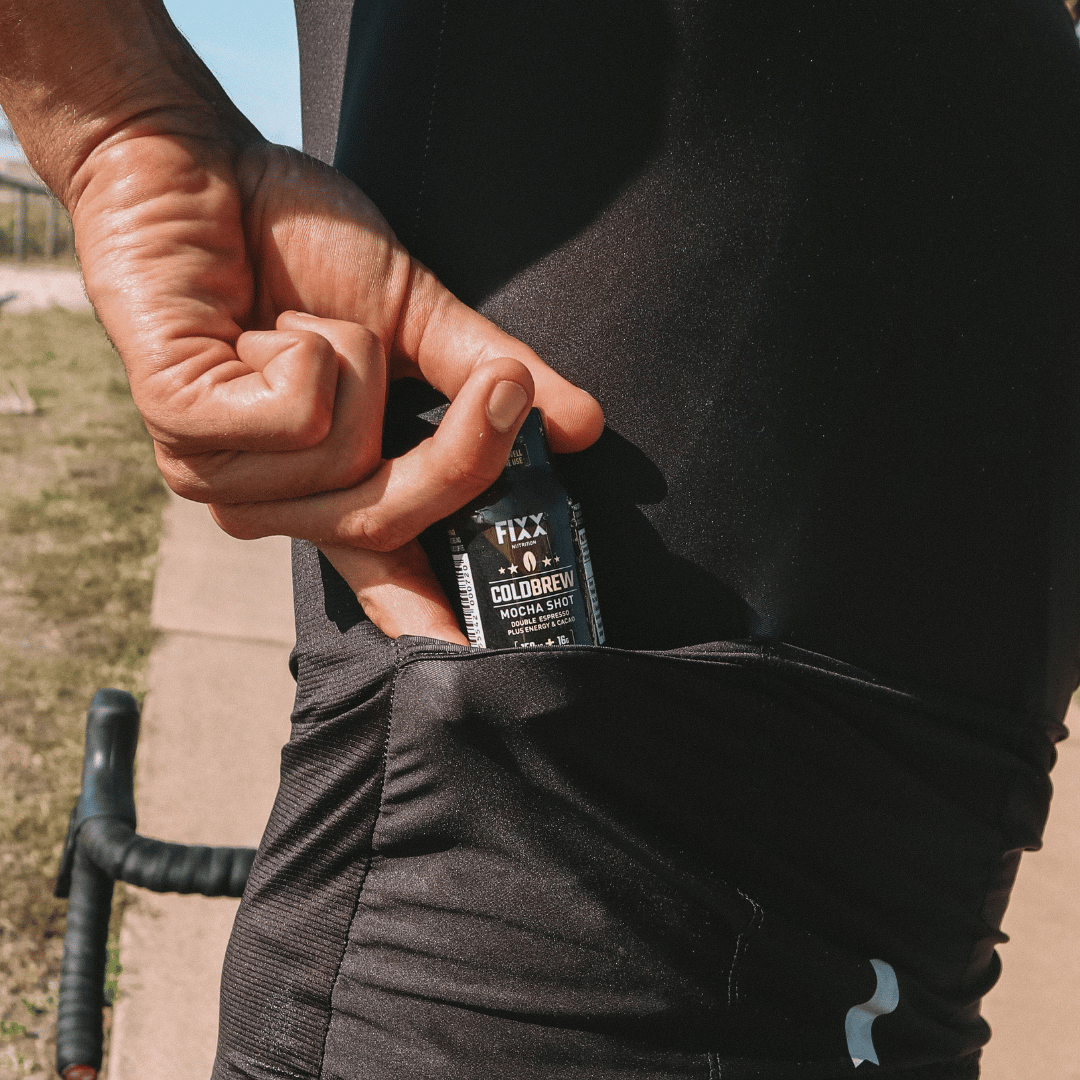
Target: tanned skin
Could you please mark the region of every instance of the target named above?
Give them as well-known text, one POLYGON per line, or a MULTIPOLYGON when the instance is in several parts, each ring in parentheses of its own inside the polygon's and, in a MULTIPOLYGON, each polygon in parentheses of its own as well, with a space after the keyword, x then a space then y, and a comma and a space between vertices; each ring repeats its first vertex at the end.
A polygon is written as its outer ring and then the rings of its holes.
POLYGON ((485 489, 501 471, 518 428, 535 399, 557 452, 579 451, 598 438, 604 420, 596 401, 552 372, 532 351, 462 304, 401 246, 378 211, 355 185, 330 168, 291 149, 269 144, 231 102, 155 0, 0 0, 0 101, 34 168, 70 211, 87 293, 125 364, 136 403, 155 442, 158 463, 170 487, 184 497, 209 503, 219 525, 236 537, 287 534, 317 543, 346 579, 375 623, 393 638, 405 632, 467 643, 414 537, 485 489), (453 400, 437 435, 403 458, 386 461, 379 455, 387 381, 406 376, 423 378, 453 400))

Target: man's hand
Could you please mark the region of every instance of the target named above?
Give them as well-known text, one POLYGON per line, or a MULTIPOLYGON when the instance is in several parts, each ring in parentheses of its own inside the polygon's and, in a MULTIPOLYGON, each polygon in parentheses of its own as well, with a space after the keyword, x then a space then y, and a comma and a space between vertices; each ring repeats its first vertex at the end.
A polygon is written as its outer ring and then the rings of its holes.
POLYGON ((496 479, 536 390, 557 450, 579 449, 598 434, 600 419, 593 400, 557 377, 525 347, 460 303, 402 249, 377 211, 351 183, 329 168, 284 148, 254 142, 233 158, 213 143, 158 131, 113 143, 89 156, 73 216, 88 294, 127 364, 134 397, 155 440, 159 463, 172 488, 186 497, 211 502, 221 527, 244 539, 283 532, 321 546, 355 590, 370 617, 388 633, 410 632, 464 641, 417 547, 400 552, 420 531, 480 493, 496 479), (380 448, 387 379, 421 376, 454 401, 435 437, 400 459, 382 462, 380 448))
MULTIPOLYGON (((2 81, 9 114, 42 173, 71 208, 87 292, 126 364, 135 400, 152 434, 163 474, 180 495, 212 503, 219 524, 244 538, 282 532, 319 543, 353 587, 371 618, 393 637, 406 631, 464 641, 413 537, 425 527, 474 497, 497 477, 534 394, 556 450, 579 450, 597 438, 603 421, 595 401, 554 374, 529 349, 460 303, 404 251, 372 204, 342 175, 296 152, 266 144, 234 110, 152 0, 70 5, 124 31, 127 37, 75 85, 64 73, 64 57, 18 47, 25 20, 14 31, 17 79, 2 81), (436 437, 391 463, 379 458, 386 381, 407 375, 424 378, 453 400, 436 437), (62 95, 77 95, 71 130, 49 133, 62 95), (126 28, 117 8, 133 8, 126 28)), ((81 61, 77 37, 55 9, 37 32, 63 27, 55 52, 81 61)), ((19 0, 0 0, 0 18, 14 7, 41 12, 19 0)))

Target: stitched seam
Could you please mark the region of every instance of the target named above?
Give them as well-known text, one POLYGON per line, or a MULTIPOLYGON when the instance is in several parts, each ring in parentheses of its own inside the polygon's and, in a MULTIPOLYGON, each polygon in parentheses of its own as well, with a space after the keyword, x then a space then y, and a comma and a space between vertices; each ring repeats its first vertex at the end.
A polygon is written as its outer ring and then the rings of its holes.
POLYGON ((738 962, 744 939, 744 935, 741 932, 737 938, 728 978, 728 985, 727 994, 729 1007, 734 1005, 736 992, 734 983, 736 966, 738 962))
MULTIPOLYGON (((749 675, 761 670, 808 676, 829 686, 838 686, 856 693, 863 692, 869 697, 912 708, 935 717, 947 712, 950 716, 956 713, 938 702, 929 701, 914 692, 888 686, 858 675, 835 669, 839 663, 823 656, 822 661, 830 661, 832 666, 817 666, 804 660, 778 655, 775 650, 767 651, 760 646, 720 652, 709 656, 691 656, 674 649, 666 652, 620 649, 610 646, 578 646, 560 647, 556 646, 546 650, 544 655, 581 658, 584 652, 633 659, 646 659, 663 663, 671 662, 709 668, 723 668, 740 674, 749 675)), ((487 655, 517 655, 514 649, 463 649, 461 653, 448 653, 416 647, 407 663, 435 658, 451 661, 473 661, 487 655)))
POLYGON ((709 1080, 720 1080, 718 1061, 717 1055, 710 1051, 708 1055, 709 1069, 709 1080))
POLYGON ((342 973, 348 942, 359 907, 363 891, 374 857, 374 839, 384 807, 385 785, 390 737, 393 720, 393 711, 398 681, 401 672, 400 649, 394 644, 394 674, 387 714, 386 730, 381 759, 378 805, 372 827, 368 861, 356 890, 356 894, 328 997, 326 1022, 317 1075, 323 1078, 326 1051, 332 1014, 332 1000, 342 973))
POLYGON ((736 1005, 738 998, 738 987, 736 975, 736 969, 742 953, 749 937, 760 925, 762 914, 760 906, 751 898, 736 887, 736 892, 753 908, 753 915, 746 931, 740 933, 737 937, 728 979, 728 1003, 729 1007, 736 1005))
POLYGON ((443 0, 439 33, 438 37, 428 120, 423 153, 421 161, 416 206, 413 225, 414 234, 419 232, 421 206, 426 184, 428 158, 432 139, 435 109, 448 11, 449 0, 443 0))

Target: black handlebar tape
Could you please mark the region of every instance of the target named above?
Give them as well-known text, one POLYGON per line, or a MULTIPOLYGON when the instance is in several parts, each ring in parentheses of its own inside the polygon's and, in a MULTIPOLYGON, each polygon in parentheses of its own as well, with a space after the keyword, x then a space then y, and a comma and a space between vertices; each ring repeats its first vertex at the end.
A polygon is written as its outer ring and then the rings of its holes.
POLYGON ((196 893, 212 897, 221 896, 238 897, 242 895, 255 854, 253 848, 213 847, 170 843, 138 836, 126 822, 108 818, 97 818, 85 822, 78 836, 79 850, 87 852, 96 865, 116 879, 157 892, 196 893))
POLYGON ((139 730, 139 713, 136 701, 129 693, 115 689, 102 689, 95 694, 88 712, 80 796, 72 812, 54 892, 60 898, 68 896, 78 833, 85 820, 101 816, 117 817, 135 827, 136 816, 133 792, 133 766, 139 730))
POLYGON ((133 787, 133 767, 139 728, 139 709, 133 696, 113 688, 97 692, 88 711, 81 794, 72 814, 55 891, 58 897, 69 896, 60 992, 57 1040, 57 1071, 68 1080, 93 1080, 102 1062, 102 1013, 109 919, 114 880, 120 880, 156 891, 239 897, 242 893, 255 855, 251 848, 217 848, 166 843, 137 836, 133 787))
POLYGON ((136 813, 133 791, 133 768, 139 730, 139 710, 135 699, 128 693, 114 689, 102 689, 95 694, 88 712, 81 792, 75 824, 76 830, 90 818, 105 817, 126 821, 135 829, 136 813))
POLYGON ((80 847, 75 853, 70 878, 70 897, 67 917, 59 997, 57 1029, 57 1071, 62 1076, 72 1066, 89 1066, 96 1073, 102 1062, 104 982, 113 879, 96 865, 80 847))
POLYGON ((205 896, 241 896, 255 855, 254 849, 172 844, 138 836, 127 822, 109 818, 93 818, 84 822, 78 833, 70 879, 70 888, 59 999, 57 1038, 57 1070, 62 1077, 71 1066, 90 1066, 77 1079, 92 1078, 101 1065, 103 1036, 102 1013, 109 923, 114 879, 160 892, 199 893, 205 896))
POLYGON ((136 826, 133 790, 133 767, 139 727, 139 710, 132 695, 112 688, 96 692, 88 712, 80 797, 73 810, 55 891, 57 896, 69 896, 58 1010, 57 1070, 62 1077, 68 1069, 82 1077, 95 1075, 102 1062, 102 1014, 108 933, 114 877, 99 867, 78 842, 82 826, 89 820, 107 815, 136 826))

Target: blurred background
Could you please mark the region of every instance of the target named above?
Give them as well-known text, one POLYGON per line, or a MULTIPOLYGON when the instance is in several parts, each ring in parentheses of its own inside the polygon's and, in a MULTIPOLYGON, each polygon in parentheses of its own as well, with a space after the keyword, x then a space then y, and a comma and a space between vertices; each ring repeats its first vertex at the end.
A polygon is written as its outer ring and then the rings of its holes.
MULTIPOLYGON (((210 0, 166 0, 171 16, 238 106, 270 141, 301 147, 299 76, 295 22, 291 0, 231 0, 227 4, 210 0)), ((55 260, 74 266, 70 224, 66 214, 46 190, 29 167, 6 118, 0 112, 0 258, 32 263, 55 260)))
MULTIPOLYGON (((97 687, 118 686, 143 699, 153 687, 139 757, 144 781, 157 752, 171 775, 184 755, 151 736, 154 697, 161 727, 191 733, 164 708, 168 696, 150 674, 151 652, 179 645, 150 613, 165 556, 158 557, 168 496, 154 463, 152 446, 130 397, 123 366, 95 318, 81 287, 68 215, 32 172, 4 116, 0 112, 0 1080, 54 1076, 57 994, 66 904, 51 895, 69 812, 77 796, 87 702, 97 687)), ((189 898, 173 931, 184 947, 175 964, 161 963, 161 931, 175 922, 121 886, 116 892, 109 944, 107 1039, 118 1033, 102 1079, 124 1080, 117 1013, 129 1006, 127 1053, 129 1076, 152 1080, 209 1073, 176 1057, 161 1028, 162 1011, 175 1019, 202 1060, 213 1053, 219 958, 200 959, 210 921, 227 937, 230 903, 189 898), (121 946, 121 917, 126 933, 145 925, 155 933, 144 948, 143 972, 192 973, 183 989, 190 1011, 180 1016, 172 1001, 148 991, 135 946, 121 946), (172 1060, 160 1070, 149 1060, 155 1047, 172 1060), (141 1023, 157 1026, 141 1043, 133 1034, 141 1023)), ((301 146, 297 37, 291 0, 165 0, 175 20, 233 99, 271 141, 301 146)), ((272 735, 256 734, 267 746, 253 758, 272 799, 281 726, 286 724, 291 694, 286 644, 232 644, 265 657, 258 675, 282 699, 269 705, 257 696, 232 714, 249 717, 272 735)), ((149 799, 140 796, 140 819, 146 831, 178 840, 254 844, 259 834, 224 840, 199 821, 188 838, 174 815, 192 803, 163 783, 164 817, 155 823, 149 799)), ((291 627, 287 540, 283 544, 283 621, 291 627)), ((202 509, 188 503, 202 524, 208 549, 222 538, 202 509)), ((250 804, 250 785, 231 786, 215 779, 217 793, 242 790, 250 804)), ((204 633, 195 639, 222 652, 222 641, 204 633)), ((183 549, 181 579, 192 579, 183 549)), ((219 595, 219 581, 201 594, 219 595)), ((266 636, 257 626, 247 636, 266 636)))
MULTIPOLYGON (((65 906, 50 895, 69 811, 77 795, 86 705, 97 686, 119 686, 144 696, 151 650, 163 631, 150 617, 167 494, 156 470, 150 443, 129 395, 123 369, 82 294, 67 215, 34 175, 0 112, 0 832, 0 1080, 53 1074, 56 997, 65 906)), ((1055 778, 1058 794, 1044 852, 1027 858, 1004 926, 1017 940, 1002 949, 1006 975, 984 1004, 997 1036, 985 1057, 984 1080, 1080 1080, 1080 1035, 1072 1018, 1080 980, 1080 745, 1066 742, 1055 778)), ((233 99, 270 140, 297 147, 301 144, 298 60, 292 0, 165 0, 171 15, 233 99)), ((119 888, 110 947, 109 989, 132 1018, 157 1016, 137 978, 138 960, 121 954, 118 926, 124 906, 138 916, 138 902, 119 888)), ((128 1035, 129 1054, 140 1062, 139 1080, 206 1075, 200 1068, 177 1068, 180 1043, 159 1048, 174 1065, 158 1073, 128 1035)), ((213 1000, 218 974, 212 963, 198 973, 210 1003, 196 1008, 209 1025, 207 1038, 182 1040, 203 1055, 213 1055, 213 1000)), ((152 940, 144 948, 149 967, 161 967, 152 940)), ((167 752, 146 739, 139 757, 167 752)), ((158 834, 183 839, 174 826, 163 826, 158 834)), ((161 1027, 147 1035, 147 1043, 164 1041, 161 1027)), ((160 927, 166 921, 153 912, 148 924, 160 927)), ((127 1080, 117 1066, 113 1080, 127 1080)))

